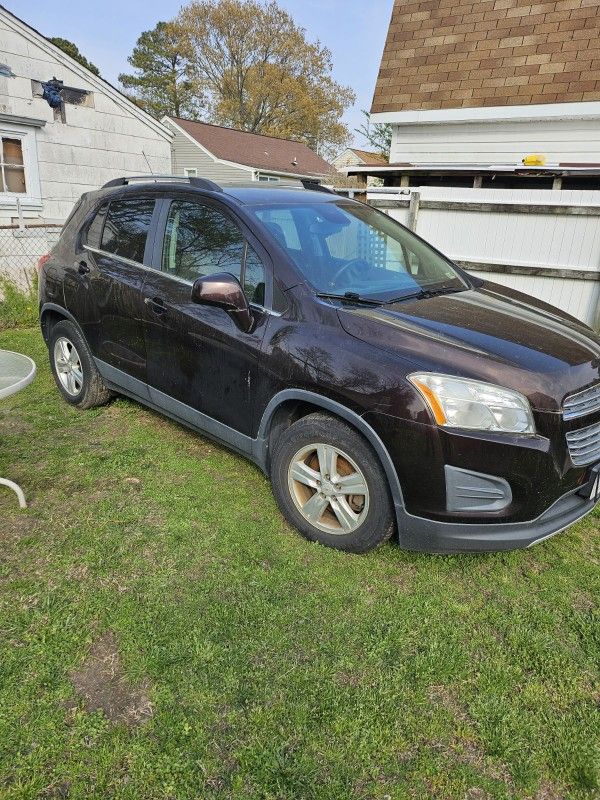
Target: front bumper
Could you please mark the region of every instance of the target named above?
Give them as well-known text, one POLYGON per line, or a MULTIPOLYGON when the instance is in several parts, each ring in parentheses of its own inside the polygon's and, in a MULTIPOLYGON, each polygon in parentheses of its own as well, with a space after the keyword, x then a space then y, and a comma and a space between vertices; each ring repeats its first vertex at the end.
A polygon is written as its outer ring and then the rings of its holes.
POLYGON ((564 530, 591 512, 599 501, 598 497, 585 496, 586 490, 579 489, 570 492, 560 498, 536 519, 525 522, 503 523, 481 523, 441 522, 408 514, 405 509, 398 508, 399 532, 399 543, 401 547, 410 550, 434 553, 456 553, 505 551, 529 547, 564 530))

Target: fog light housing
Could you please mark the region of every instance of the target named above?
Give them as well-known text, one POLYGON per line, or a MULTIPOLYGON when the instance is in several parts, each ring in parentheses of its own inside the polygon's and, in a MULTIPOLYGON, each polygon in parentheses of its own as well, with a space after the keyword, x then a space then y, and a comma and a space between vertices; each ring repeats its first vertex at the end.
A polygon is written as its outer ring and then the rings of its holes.
POLYGON ((512 492, 509 483, 503 478, 446 465, 445 469, 446 487, 446 507, 449 512, 498 512, 509 506, 512 501, 512 492))

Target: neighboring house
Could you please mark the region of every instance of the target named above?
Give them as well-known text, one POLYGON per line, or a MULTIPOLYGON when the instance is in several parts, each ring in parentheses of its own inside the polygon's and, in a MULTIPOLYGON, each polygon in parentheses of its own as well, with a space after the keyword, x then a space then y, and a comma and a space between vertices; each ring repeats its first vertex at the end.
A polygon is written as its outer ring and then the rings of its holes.
POLYGON ((256 134, 206 123, 165 116, 161 122, 173 132, 172 149, 172 169, 174 174, 209 178, 218 182, 283 181, 306 179, 321 180, 331 171, 331 165, 314 152, 305 144, 297 141, 256 134))
POLYGON ((381 176, 388 185, 434 185, 506 188, 600 188, 600 45, 599 40, 600 0, 556 0, 533 3, 529 0, 488 0, 475 4, 470 0, 441 3, 395 0, 371 110, 371 123, 388 123, 394 127, 389 167, 356 166, 356 174, 381 176), (540 154, 544 162, 524 167, 522 160, 530 154, 540 154))
MULTIPOLYGON (((355 166, 381 166, 388 165, 388 160, 384 155, 380 153, 353 148, 348 147, 341 153, 332 160, 332 164, 338 172, 346 174, 347 168, 355 166)), ((377 185, 381 182, 375 178, 369 177, 367 182, 369 186, 377 185)))
POLYGON ((45 220, 62 222, 69 213, 75 200, 86 190, 95 189, 112 178, 125 174, 164 173, 170 170, 170 132, 159 122, 139 108, 107 82, 93 74, 20 19, 0 6, 0 128, 3 143, 2 188, 0 195, 0 218, 15 218, 17 198, 26 216, 35 216, 45 220), (62 101, 54 110, 43 96, 44 85, 54 79, 63 82, 62 101))
POLYGON ((170 171, 170 132, 159 122, 143 111, 107 82, 93 74, 24 22, 0 6, 0 135, 2 145, 0 163, 0 271, 16 278, 31 269, 37 257, 46 251, 80 195, 118 176, 131 174, 165 173, 170 171), (15 230, 9 226, 20 224, 22 229, 15 230), (28 227, 25 236, 23 221, 28 227))
POLYGON ((360 165, 368 165, 379 166, 388 164, 388 160, 384 155, 380 153, 362 150, 348 147, 341 153, 333 159, 331 163, 339 170, 345 167, 360 165))

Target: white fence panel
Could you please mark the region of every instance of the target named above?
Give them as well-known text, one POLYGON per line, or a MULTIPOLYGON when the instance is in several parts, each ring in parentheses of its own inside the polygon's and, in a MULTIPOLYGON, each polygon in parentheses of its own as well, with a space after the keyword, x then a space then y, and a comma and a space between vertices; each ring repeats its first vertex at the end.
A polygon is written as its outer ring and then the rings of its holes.
MULTIPOLYGON (((420 202, 416 226, 417 233, 475 274, 537 297, 597 328, 600 323, 600 191, 557 191, 539 190, 467 189, 444 187, 419 187, 420 202), (505 210, 507 205, 518 205, 522 207, 505 210), (573 269, 573 279, 567 274, 573 269), (485 208, 480 204, 493 204, 485 208)), ((372 190, 368 194, 368 201, 377 205, 403 224, 408 223, 407 195, 372 190)))

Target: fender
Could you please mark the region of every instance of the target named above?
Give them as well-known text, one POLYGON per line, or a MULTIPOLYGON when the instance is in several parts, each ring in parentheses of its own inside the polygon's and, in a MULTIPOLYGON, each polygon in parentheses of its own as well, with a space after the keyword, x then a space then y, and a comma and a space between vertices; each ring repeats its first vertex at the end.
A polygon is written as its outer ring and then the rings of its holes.
POLYGON ((55 311, 74 324, 85 341, 87 341, 85 336, 81 327, 75 318, 67 309, 60 305, 55 303, 47 302, 42 305, 40 309, 40 322, 43 334, 45 339, 43 322, 46 312, 51 311, 55 311))
POLYGON ((255 454, 255 460, 266 470, 268 464, 269 432, 271 421, 276 410, 283 403, 290 400, 305 401, 331 412, 348 422, 364 436, 374 449, 385 472, 395 508, 399 534, 404 528, 403 523, 406 517, 405 507, 401 488, 397 474, 390 456, 383 442, 374 429, 358 414, 340 403, 322 395, 304 389, 285 389, 274 395, 266 407, 261 419, 257 436, 253 443, 256 448, 255 454))

